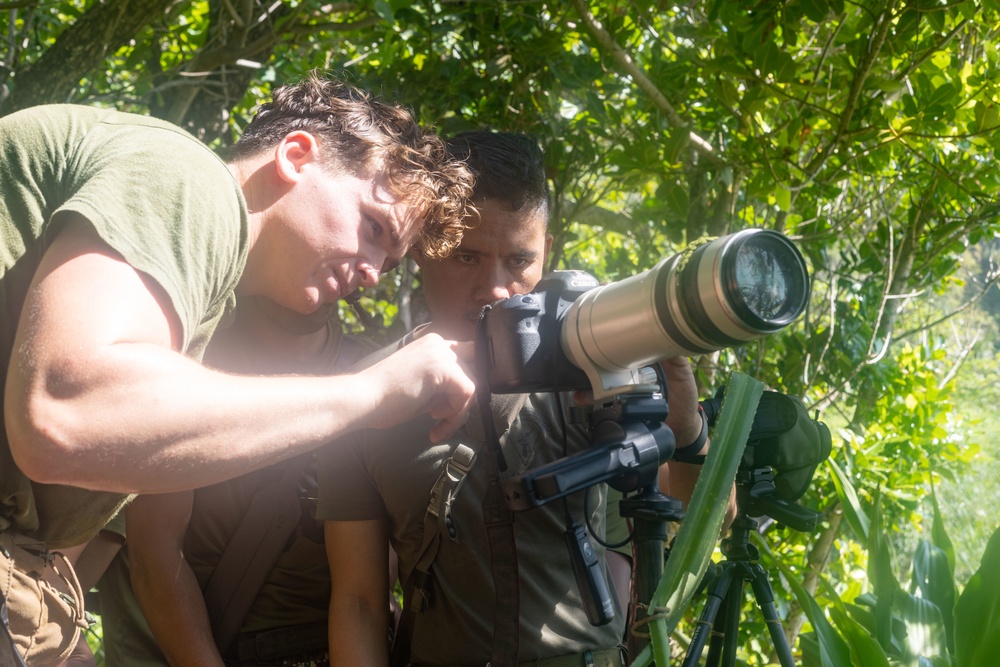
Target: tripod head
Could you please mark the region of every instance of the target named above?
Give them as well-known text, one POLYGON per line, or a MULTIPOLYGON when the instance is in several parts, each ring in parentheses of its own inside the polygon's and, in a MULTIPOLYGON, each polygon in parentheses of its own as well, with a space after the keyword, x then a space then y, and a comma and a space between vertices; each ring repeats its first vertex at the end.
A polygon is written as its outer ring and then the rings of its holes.
POLYGON ((662 393, 616 395, 612 401, 593 410, 590 417, 591 448, 526 472, 507 481, 505 487, 508 505, 516 512, 531 509, 602 482, 622 492, 629 492, 655 484, 660 464, 673 454, 675 444, 673 433, 663 422, 667 414, 666 401, 662 393))
MULTIPOLYGON (((801 532, 813 531, 822 515, 795 503, 807 490, 817 466, 829 456, 832 446, 830 431, 824 423, 810 417, 800 398, 767 390, 761 397, 735 479, 738 516, 768 516, 781 523, 801 532)), ((720 410, 725 387, 721 387, 714 398, 700 402, 710 425, 714 425, 720 410)))
MULTIPOLYGON (((505 483, 505 493, 508 506, 515 511, 526 511, 602 482, 624 493, 638 491, 634 497, 622 501, 622 514, 627 506, 637 518, 637 540, 654 540, 666 531, 665 524, 668 519, 679 520, 683 515, 681 503, 662 494, 658 486, 659 466, 673 455, 675 445, 674 434, 664 423, 667 413, 665 381, 662 392, 633 392, 617 396, 585 412, 589 413, 591 448, 512 478, 505 483), (647 528, 655 522, 661 529, 647 528)), ((606 577, 585 529, 570 519, 565 538, 578 588, 591 625, 601 625, 609 622, 617 615, 606 577)), ((662 536, 660 539, 657 558, 662 559, 662 536)))
POLYGON ((763 468, 738 468, 736 479, 736 492, 738 516, 757 516, 766 515, 778 522, 800 532, 810 532, 816 528, 822 515, 818 512, 786 500, 777 493, 774 482, 775 472, 771 467, 763 468))

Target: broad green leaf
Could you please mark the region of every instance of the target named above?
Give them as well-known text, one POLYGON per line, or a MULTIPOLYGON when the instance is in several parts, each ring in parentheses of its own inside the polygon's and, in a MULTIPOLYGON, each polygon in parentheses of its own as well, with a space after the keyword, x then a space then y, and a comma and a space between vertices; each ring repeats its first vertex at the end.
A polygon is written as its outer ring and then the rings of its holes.
POLYGON ((955 551, 950 537, 945 529, 944 520, 938 501, 936 491, 932 485, 932 492, 930 496, 934 513, 933 518, 931 535, 933 544, 944 553, 947 558, 950 570, 953 576, 955 565, 955 551))
POLYGON ((776 204, 780 210, 787 212, 791 210, 792 203, 791 202, 791 192, 787 187, 780 185, 775 185, 774 193, 776 204))
POLYGON ((867 667, 889 667, 889 661, 884 651, 874 636, 857 621, 847 613, 843 606, 834 604, 830 609, 831 618, 848 645, 852 658, 852 664, 867 667))
POLYGON ((949 102, 953 102, 958 94, 956 87, 951 83, 944 83, 936 88, 922 103, 925 109, 938 105, 947 106, 949 102))
POLYGON ((647 665, 655 657, 656 664, 668 665, 669 656, 668 638, 682 616, 705 573, 720 532, 738 467, 764 386, 761 382, 740 373, 733 373, 728 384, 722 408, 712 435, 711 445, 697 482, 683 522, 674 543, 663 575, 650 603, 651 609, 664 609, 663 616, 650 624, 651 643, 635 658, 633 665, 647 665))
POLYGON ((844 516, 855 535, 863 543, 868 543, 870 531, 870 520, 862 508, 853 485, 850 480, 833 458, 828 458, 826 463, 833 474, 831 478, 838 495, 844 516))
POLYGON ((830 10, 828 3, 823 0, 802 0, 802 7, 805 14, 813 21, 819 22, 825 19, 830 10))
POLYGON ((943 626, 946 632, 948 646, 953 648, 953 618, 956 593, 953 570, 944 551, 932 544, 922 540, 918 544, 913 560, 913 576, 923 598, 935 604, 940 613, 943 626))
POLYGON ((987 545, 979 568, 966 585, 956 604, 955 617, 955 655, 958 667, 995 667, 1000 656, 1000 528, 991 537, 987 545))
POLYGON ((873 500, 874 518, 868 540, 869 556, 868 573, 876 600, 875 616, 876 620, 876 636, 881 646, 888 646, 891 640, 891 622, 894 597, 900 588, 892 570, 893 557, 891 547, 883 532, 881 503, 882 505, 882 491, 878 489, 873 500))
POLYGON ((850 648, 827 619, 816 600, 807 592, 798 579, 798 575, 779 559, 774 559, 774 563, 779 567, 804 611, 816 635, 818 644, 820 663, 823 667, 842 667, 852 664, 850 648))
POLYGON ((932 602, 900 590, 894 596, 895 607, 906 628, 906 636, 905 643, 907 655, 914 660, 920 657, 944 657, 948 656, 946 632, 940 609, 932 602))

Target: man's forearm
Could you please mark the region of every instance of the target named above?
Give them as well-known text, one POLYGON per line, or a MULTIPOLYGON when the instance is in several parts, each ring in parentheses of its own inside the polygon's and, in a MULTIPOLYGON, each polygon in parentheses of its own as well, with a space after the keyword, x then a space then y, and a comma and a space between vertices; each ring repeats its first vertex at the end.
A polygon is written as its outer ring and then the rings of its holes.
POLYGON ((133 561, 133 586, 147 622, 170 665, 177 667, 225 667, 212 636, 210 624, 201 591, 191 569, 185 563, 176 573, 176 578, 169 582, 161 578, 145 576, 133 561))
POLYGON ((376 609, 367 604, 355 604, 352 600, 340 597, 335 592, 331 603, 329 616, 330 658, 331 667, 339 666, 348 667, 385 667, 389 662, 388 633, 389 623, 388 598, 376 609))
POLYGON ((190 519, 193 500, 193 492, 139 497, 127 509, 127 530, 130 560, 129 567, 133 590, 149 626, 169 663, 177 667, 223 667, 223 662, 215 644, 201 588, 182 551, 183 540, 190 519))
POLYGON ((349 522, 326 521, 324 531, 328 564, 330 568, 332 592, 329 613, 330 664, 348 667, 384 667, 388 664, 389 596, 389 556, 387 527, 384 521, 369 520, 349 522))
POLYGON ((296 455, 359 428, 417 412, 424 397, 394 381, 379 365, 355 375, 331 377, 251 377, 230 375, 208 369, 165 348, 147 344, 119 344, 68 369, 54 370, 29 380, 14 378, 8 385, 6 415, 12 450, 20 467, 34 480, 119 492, 160 493, 205 486, 296 455))

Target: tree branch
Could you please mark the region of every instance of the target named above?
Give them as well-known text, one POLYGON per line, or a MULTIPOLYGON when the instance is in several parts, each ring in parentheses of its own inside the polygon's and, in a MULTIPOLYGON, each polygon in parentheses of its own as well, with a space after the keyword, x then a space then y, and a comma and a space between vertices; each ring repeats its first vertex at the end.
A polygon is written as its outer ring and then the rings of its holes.
POLYGON ((864 58, 855 71, 847 101, 841 114, 838 128, 835 134, 828 143, 826 149, 817 153, 811 162, 805 169, 807 176, 807 182, 813 180, 824 164, 834 152, 834 148, 840 143, 852 119, 865 81, 886 39, 890 28, 893 24, 892 16, 897 0, 890 0, 882 14, 877 30, 871 41, 864 58))
POLYGON ((629 55, 617 43, 598 20, 591 14, 585 0, 573 0, 574 5, 589 34, 596 40, 599 46, 610 54, 612 58, 622 71, 635 81, 636 85, 648 95, 659 110, 665 114, 670 124, 679 129, 687 131, 689 141, 694 150, 715 165, 720 166, 725 163, 709 143, 687 127, 674 108, 653 82, 634 63, 629 55))
POLYGON ((988 277, 988 281, 984 284, 981 290, 972 298, 957 308, 943 315, 937 319, 931 322, 921 326, 907 331, 897 336, 897 341, 906 339, 932 329, 958 315, 973 306, 985 297, 991 287, 1000 283, 1000 271, 997 271, 988 277))
POLYGON ((163 15, 175 0, 121 0, 95 4, 60 34, 53 45, 47 49, 37 61, 19 72, 13 81, 10 96, 0 109, 0 116, 15 110, 46 103, 66 101, 80 81, 110 54, 125 44, 156 17, 163 15))

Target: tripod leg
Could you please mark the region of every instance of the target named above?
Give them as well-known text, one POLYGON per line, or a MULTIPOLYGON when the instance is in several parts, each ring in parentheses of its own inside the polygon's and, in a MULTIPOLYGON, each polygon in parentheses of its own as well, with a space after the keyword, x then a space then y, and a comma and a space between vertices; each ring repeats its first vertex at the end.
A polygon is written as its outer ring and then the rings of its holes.
MULTIPOLYGON (((725 639, 725 624, 729 614, 728 609, 732 602, 728 597, 722 601, 719 611, 722 619, 719 626, 713 628, 707 656, 705 664, 706 667, 718 667, 722 654, 722 650, 725 639)), ((727 587, 727 595, 729 588, 727 587)))
POLYGON ((722 628, 722 664, 726 667, 733 667, 736 663, 736 653, 738 642, 738 631, 743 600, 743 589, 745 581, 746 570, 743 563, 739 563, 733 567, 734 572, 727 595, 727 605, 722 628))
POLYGON ((706 603, 698 621, 685 657, 681 667, 696 667, 700 658, 706 642, 711 634, 716 616, 725 599, 733 573, 733 568, 726 566, 722 566, 709 583, 706 603))
POLYGON ((751 583, 756 601, 765 619, 781 667, 794 667, 794 659, 774 604, 773 590, 769 582, 766 571, 759 565, 755 564, 752 568, 753 572, 751 583))

